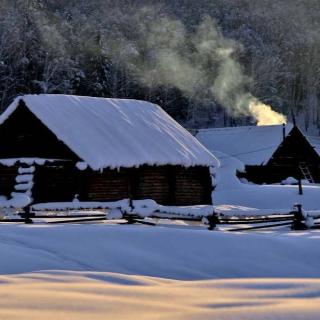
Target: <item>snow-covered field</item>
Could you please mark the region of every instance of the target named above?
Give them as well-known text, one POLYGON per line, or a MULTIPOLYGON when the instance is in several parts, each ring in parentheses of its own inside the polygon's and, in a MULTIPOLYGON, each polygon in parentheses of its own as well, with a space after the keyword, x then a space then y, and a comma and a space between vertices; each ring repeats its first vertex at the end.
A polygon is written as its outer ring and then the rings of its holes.
POLYGON ((232 233, 216 231, 208 231, 202 227, 188 227, 181 225, 158 226, 154 227, 103 223, 92 225, 0 225, 0 319, 192 319, 318 319, 318 308, 320 301, 320 235, 320 231, 292 232, 288 229, 255 233, 232 233))
MULTIPOLYGON (((311 184, 303 186, 303 195, 299 195, 298 185, 256 185, 241 182, 236 176, 236 172, 245 170, 244 164, 257 165, 264 163, 270 159, 273 153, 282 140, 282 126, 258 126, 256 127, 249 127, 204 129, 197 133, 197 137, 216 157, 220 161, 220 166, 216 171, 215 183, 217 186, 213 195, 213 201, 215 205, 222 206, 221 210, 231 209, 233 213, 247 211, 249 207, 254 209, 291 210, 294 204, 302 204, 305 210, 320 210, 320 185, 313 185, 311 184)), ((319 139, 308 137, 312 144, 319 151, 319 139)), ((286 133, 290 132, 292 125, 288 124, 286 128, 286 133)), ((254 210, 258 215, 260 210, 254 210)), ((288 176, 289 180, 294 180, 288 176)))
MULTIPOLYGON (((55 225, 41 224, 28 225, 18 224, 0 224, 0 319, 50 320, 79 319, 220 319, 236 320, 283 319, 319 319, 320 289, 320 230, 293 232, 287 227, 268 231, 232 233, 223 228, 210 232, 204 226, 164 221, 157 226, 121 225, 109 221, 104 223, 55 225)), ((217 186, 213 195, 214 202, 218 210, 240 214, 249 211, 262 214, 267 209, 286 212, 295 203, 302 203, 306 210, 319 210, 319 186, 304 186, 304 196, 299 196, 296 186, 267 185, 261 186, 242 183, 235 177, 235 170, 242 167, 238 160, 218 154, 221 166, 216 173, 217 186)))
MULTIPOLYGON (((231 233, 222 227, 215 231, 208 231, 205 226, 163 221, 158 226, 120 225, 110 221, 106 223, 53 225, 44 224, 24 225, 0 224, 0 319, 50 320, 81 319, 215 319, 224 320, 319 319, 320 291, 320 230, 292 231, 287 227, 265 231, 231 233)), ((221 165, 216 171, 216 188, 213 194, 213 200, 217 209, 224 213, 241 214, 251 212, 264 215, 267 210, 278 212, 288 212, 295 203, 302 203, 304 210, 320 210, 320 187, 315 185, 304 186, 304 194, 299 196, 297 186, 281 185, 254 185, 241 182, 234 173, 243 166, 239 160, 215 151, 221 165)), ((169 209, 162 207, 162 211, 169 209)))
MULTIPOLYGON (((243 165, 238 159, 226 155, 220 152, 215 152, 220 162, 220 167, 217 171, 216 176, 216 182, 217 186, 213 194, 213 201, 216 206, 225 205, 263 209, 284 209, 288 210, 292 209, 293 205, 298 203, 303 205, 303 208, 307 210, 320 210, 320 185, 303 185, 303 195, 299 195, 298 186, 294 185, 256 185, 243 183, 236 177, 236 170, 240 170, 243 169, 243 165)), ((238 211, 242 211, 240 207, 238 211)))

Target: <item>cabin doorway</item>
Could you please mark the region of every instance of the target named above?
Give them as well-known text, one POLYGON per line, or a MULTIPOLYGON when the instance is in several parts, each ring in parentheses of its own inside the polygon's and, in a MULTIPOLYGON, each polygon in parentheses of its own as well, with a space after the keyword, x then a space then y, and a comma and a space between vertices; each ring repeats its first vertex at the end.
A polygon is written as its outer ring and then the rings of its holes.
POLYGON ((41 166, 37 166, 34 175, 33 198, 35 203, 46 202, 54 202, 58 201, 62 202, 71 201, 73 200, 77 192, 77 178, 76 171, 69 166, 58 164, 59 165, 41 166))

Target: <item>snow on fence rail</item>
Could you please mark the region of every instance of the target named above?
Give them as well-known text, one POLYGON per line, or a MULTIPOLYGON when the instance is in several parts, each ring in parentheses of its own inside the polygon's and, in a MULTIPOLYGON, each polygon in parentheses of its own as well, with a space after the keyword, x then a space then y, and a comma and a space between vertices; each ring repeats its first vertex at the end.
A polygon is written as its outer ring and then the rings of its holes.
POLYGON ((123 200, 111 202, 96 202, 98 201, 88 202, 73 201, 71 202, 59 202, 43 203, 35 204, 31 206, 31 210, 40 211, 54 211, 79 210, 84 209, 82 210, 91 209, 118 209, 122 208, 126 211, 129 207, 129 199, 123 199, 123 200))
POLYGON ((292 208, 284 209, 262 209, 246 207, 233 205, 220 205, 214 207, 215 212, 220 215, 228 217, 239 217, 237 218, 245 217, 243 218, 250 217, 259 217, 268 216, 279 215, 283 214, 284 215, 288 214, 288 212, 292 211, 292 208))
MULTIPOLYGON (((143 218, 150 217, 148 218, 194 221, 201 221, 209 226, 210 231, 215 229, 217 225, 266 224, 268 225, 246 227, 241 229, 231 229, 230 231, 239 231, 243 230, 267 228, 287 225, 291 225, 293 229, 303 229, 315 227, 317 224, 315 220, 320 218, 320 210, 304 211, 301 205, 296 205, 294 210, 279 210, 243 208, 231 208, 227 206, 221 206, 217 207, 210 205, 180 206, 163 206, 150 199, 146 200, 137 200, 123 199, 123 200, 111 202, 83 202, 76 200, 69 202, 63 202, 41 203, 26 207, 24 213, 20 213, 20 217, 26 219, 26 223, 32 223, 31 218, 80 218, 88 217, 88 220, 80 220, 78 221, 86 221, 124 219, 131 223, 137 222, 142 223, 143 218), (57 214, 52 212, 67 212, 67 214, 57 214), (103 210, 103 212, 91 211, 96 209, 103 210), (40 214, 45 211, 47 214, 40 214)), ((27 197, 24 195, 19 195, 19 197, 27 197)), ((12 201, 11 205, 16 205, 12 201)))
MULTIPOLYGON (((214 207, 210 205, 184 206, 179 207, 158 205, 154 200, 135 200, 123 199, 123 200, 112 202, 83 202, 75 200, 71 202, 61 202, 39 203, 25 208, 25 212, 19 215, 24 217, 35 218, 39 217, 39 212, 41 217, 46 217, 41 212, 51 213, 47 216, 50 218, 53 216, 52 212, 69 212, 65 217, 69 216, 71 217, 75 215, 79 216, 79 212, 74 213, 74 211, 82 210, 83 211, 100 209, 98 210, 105 210, 106 219, 117 219, 133 217, 135 218, 142 219, 147 217, 167 219, 195 220, 199 221, 203 218, 214 214, 214 207)), ((5 204, 10 206, 15 204, 10 202, 5 204)))
POLYGON ((120 209, 125 214, 130 214, 137 215, 141 217, 159 216, 159 218, 164 217, 169 215, 179 217, 199 218, 214 214, 214 207, 210 205, 186 206, 177 207, 175 206, 167 206, 159 205, 153 200, 135 200, 131 201, 127 198, 122 200, 113 202, 82 202, 78 201, 68 202, 60 202, 44 203, 32 205, 31 210, 40 211, 55 211, 64 210, 109 209, 109 210, 116 209, 120 209))
MULTIPOLYGON (((89 221, 101 220, 126 219, 128 222, 133 223, 137 222, 142 223, 141 219, 148 217, 153 218, 176 219, 185 220, 195 220, 200 221, 204 218, 214 214, 214 207, 210 205, 190 206, 185 206, 179 207, 158 205, 154 200, 135 200, 123 199, 123 200, 112 202, 81 202, 77 200, 70 202, 61 202, 41 203, 26 207, 23 213, 18 214, 20 217, 26 220, 25 223, 32 223, 32 218, 70 218, 74 217, 81 218, 86 217, 95 219, 89 221), (88 212, 88 210, 96 210, 94 209, 105 210, 105 213, 96 213, 88 212), (87 212, 87 214, 79 214, 79 209, 83 212, 87 212), (58 212, 67 212, 67 214, 55 214, 58 212), (42 213, 46 211, 46 215, 42 213)), ((14 219, 15 222, 20 221, 19 219, 14 219)), ((83 219, 81 221, 88 221, 83 219)))

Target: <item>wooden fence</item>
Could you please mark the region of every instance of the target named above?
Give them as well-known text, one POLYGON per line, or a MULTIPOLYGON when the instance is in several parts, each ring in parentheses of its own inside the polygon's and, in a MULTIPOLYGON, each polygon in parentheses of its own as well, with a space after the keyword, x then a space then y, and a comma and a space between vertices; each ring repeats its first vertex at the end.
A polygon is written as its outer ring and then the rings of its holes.
MULTIPOLYGON (((217 230, 221 227, 231 227, 223 230, 230 231, 245 231, 254 230, 275 228, 283 226, 289 226, 293 230, 320 229, 320 215, 312 215, 313 225, 308 224, 308 213, 304 212, 301 205, 296 205, 294 209, 285 214, 276 212, 271 215, 265 216, 227 216, 214 212, 210 215, 204 216, 200 216, 183 215, 177 216, 173 214, 156 211, 152 214, 148 216, 149 220, 147 220, 143 217, 136 214, 132 214, 123 212, 121 219, 130 224, 138 223, 148 225, 155 226, 158 224, 152 221, 161 219, 168 220, 196 221, 208 225, 208 230, 217 230)), ((18 218, 4 219, 0 219, 0 223, 11 223, 18 222, 28 224, 43 220, 47 223, 59 224, 70 223, 95 222, 108 220, 108 208, 103 208, 104 211, 92 213, 87 213, 86 211, 76 210, 74 214, 71 209, 67 215, 63 210, 52 213, 45 210, 32 210, 32 207, 26 207, 22 212, 18 214, 18 218)), ((121 210, 121 206, 117 209, 121 210)))

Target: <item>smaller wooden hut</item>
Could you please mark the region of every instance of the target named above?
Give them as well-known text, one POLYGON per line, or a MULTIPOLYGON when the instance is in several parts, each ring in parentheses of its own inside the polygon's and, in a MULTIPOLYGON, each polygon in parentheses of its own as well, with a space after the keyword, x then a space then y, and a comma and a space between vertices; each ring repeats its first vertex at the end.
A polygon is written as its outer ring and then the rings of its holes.
POLYGON ((291 124, 285 125, 251 126, 223 128, 201 129, 196 136, 211 152, 218 151, 223 153, 225 157, 233 157, 241 161, 245 168, 244 172, 238 172, 238 176, 252 182, 259 184, 268 183, 278 183, 289 177, 308 180, 311 183, 320 183, 320 157, 318 153, 305 135, 300 131, 298 127, 291 124))
POLYGON ((19 193, 25 193, 33 199, 34 203, 45 202, 67 202, 76 198, 81 201, 113 201, 127 198, 134 199, 152 199, 160 204, 177 205, 211 204, 212 179, 209 168, 217 165, 217 161, 211 153, 158 106, 144 101, 71 96, 63 95, 25 95, 17 98, 0 117, 0 195, 10 198, 19 193))

